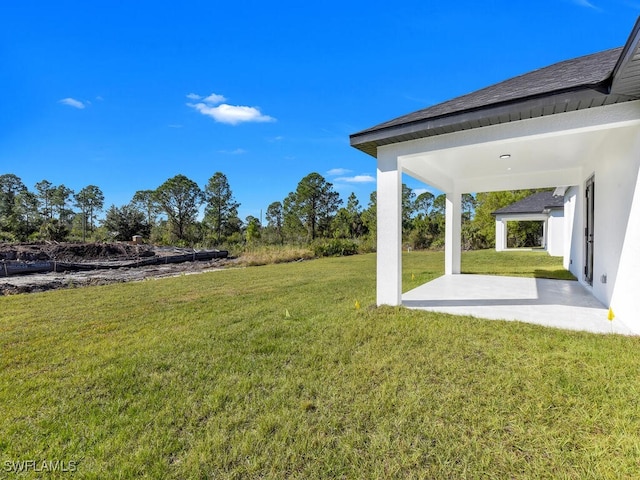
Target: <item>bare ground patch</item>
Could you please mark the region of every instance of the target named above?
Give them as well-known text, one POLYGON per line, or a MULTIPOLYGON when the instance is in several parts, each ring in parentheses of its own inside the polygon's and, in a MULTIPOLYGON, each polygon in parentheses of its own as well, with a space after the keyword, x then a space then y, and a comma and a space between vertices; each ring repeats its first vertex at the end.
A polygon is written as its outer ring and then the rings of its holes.
POLYGON ((41 292, 47 290, 143 280, 149 278, 158 278, 216 270, 235 264, 238 260, 226 258, 142 266, 136 267, 131 265, 140 259, 159 258, 190 254, 195 251, 191 249, 146 245, 87 243, 83 244, 61 243, 33 243, 29 244, 0 244, 0 261, 45 261, 72 262, 89 265, 103 265, 107 268, 84 271, 60 271, 22 275, 0 276, 0 295, 41 292), (128 266, 119 267, 120 264, 128 266))

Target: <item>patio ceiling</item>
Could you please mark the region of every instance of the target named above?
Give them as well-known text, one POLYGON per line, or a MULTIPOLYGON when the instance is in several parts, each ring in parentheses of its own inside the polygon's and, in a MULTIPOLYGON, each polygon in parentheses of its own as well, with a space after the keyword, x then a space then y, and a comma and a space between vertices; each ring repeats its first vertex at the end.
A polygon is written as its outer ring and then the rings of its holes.
POLYGON ((605 160, 606 156, 622 154, 635 139, 633 126, 640 123, 637 119, 640 108, 638 101, 596 109, 516 122, 433 137, 380 147, 378 151, 399 156, 403 172, 442 191, 461 193, 576 185, 582 183, 589 172, 583 172, 584 165, 605 160))

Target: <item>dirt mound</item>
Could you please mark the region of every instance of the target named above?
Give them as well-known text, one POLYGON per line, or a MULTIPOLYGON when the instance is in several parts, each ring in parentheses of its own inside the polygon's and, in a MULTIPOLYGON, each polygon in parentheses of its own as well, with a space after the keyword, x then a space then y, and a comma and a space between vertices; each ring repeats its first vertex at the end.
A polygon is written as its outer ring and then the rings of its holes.
POLYGON ((0 244, 0 260, 20 260, 24 261, 53 260, 69 262, 124 260, 153 256, 155 255, 152 247, 144 245, 133 245, 121 243, 85 243, 81 244, 69 243, 25 243, 23 244, 0 244))
POLYGON ((150 248, 145 246, 122 244, 96 243, 90 243, 86 244, 57 244, 52 246, 47 252, 51 260, 52 258, 60 261, 75 262, 99 260, 124 260, 139 257, 144 257, 153 256, 154 252, 150 248))
POLYGON ((41 245, 35 244, 0 244, 0 260, 19 260, 26 261, 49 260, 49 255, 43 250, 41 245))
POLYGON ((107 284, 189 274, 221 269, 236 263, 236 259, 228 258, 226 251, 196 251, 192 249, 173 247, 157 247, 150 245, 138 245, 122 243, 43 243, 0 244, 0 267, 6 271, 11 261, 57 263, 62 269, 49 270, 50 265, 45 265, 46 270, 24 274, 0 275, 0 296, 43 291, 54 289, 107 284), (83 268, 74 268, 84 264, 83 268), (69 264, 75 264, 73 269, 69 264))

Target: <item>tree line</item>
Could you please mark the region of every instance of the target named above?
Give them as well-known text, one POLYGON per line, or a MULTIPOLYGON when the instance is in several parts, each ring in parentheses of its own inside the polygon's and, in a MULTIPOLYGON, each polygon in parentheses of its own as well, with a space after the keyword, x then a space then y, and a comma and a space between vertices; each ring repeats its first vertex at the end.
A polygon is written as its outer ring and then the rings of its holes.
MULTIPOLYGON (((371 251, 375 249, 377 200, 375 191, 370 194, 368 205, 362 206, 353 192, 344 203, 330 182, 317 172, 306 175, 284 199, 270 203, 265 210, 265 222, 251 215, 242 220, 238 216, 239 203, 235 198, 226 176, 216 171, 203 188, 183 174, 168 179, 154 190, 136 191, 130 202, 121 206, 112 205, 104 210, 104 195, 97 185, 89 185, 76 192, 62 184, 54 185, 46 179, 36 183, 30 191, 15 174, 0 174, 0 241, 32 241, 37 240, 70 241, 128 241, 136 234, 157 244, 212 247, 229 245, 288 244, 304 244, 329 245, 340 251, 371 251), (105 217, 98 218, 102 211, 105 217)), ((417 195, 412 189, 403 184, 402 197, 402 225, 404 246, 416 249, 443 248, 446 196, 424 192, 417 195)), ((462 240, 464 249, 486 248, 495 245, 495 227, 491 212, 531 194, 534 190, 463 194, 462 240)), ((513 234, 523 242, 533 234, 524 226, 513 229, 513 234)))

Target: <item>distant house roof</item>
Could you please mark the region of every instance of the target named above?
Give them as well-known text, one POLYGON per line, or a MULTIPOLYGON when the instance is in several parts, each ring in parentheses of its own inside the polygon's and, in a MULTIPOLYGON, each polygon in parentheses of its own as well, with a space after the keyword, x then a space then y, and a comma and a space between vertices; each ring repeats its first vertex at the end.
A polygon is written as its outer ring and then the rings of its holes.
POLYGON ((554 191, 545 191, 533 194, 517 202, 492 212, 492 215, 517 214, 538 214, 545 213, 545 211, 555 209, 560 209, 564 207, 564 197, 560 195, 554 195, 554 191))
POLYGON ((350 136, 351 145, 373 156, 377 155, 377 147, 389 144, 480 127, 635 100, 640 98, 640 20, 638 20, 625 46, 565 61, 518 76, 494 85, 380 124, 350 136))

